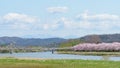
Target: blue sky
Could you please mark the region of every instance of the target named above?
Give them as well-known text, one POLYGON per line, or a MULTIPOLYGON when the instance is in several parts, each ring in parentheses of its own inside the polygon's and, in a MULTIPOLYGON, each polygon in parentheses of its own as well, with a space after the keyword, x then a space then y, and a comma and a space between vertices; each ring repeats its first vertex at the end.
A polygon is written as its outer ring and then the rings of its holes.
POLYGON ((120 7, 120 0, 78 0, 0 0, 0 36, 12 36, 25 37, 30 38, 28 37, 41 38, 62 37, 63 38, 75 38, 83 36, 90 34, 107 34, 120 33, 120 10, 119 5, 120 7))

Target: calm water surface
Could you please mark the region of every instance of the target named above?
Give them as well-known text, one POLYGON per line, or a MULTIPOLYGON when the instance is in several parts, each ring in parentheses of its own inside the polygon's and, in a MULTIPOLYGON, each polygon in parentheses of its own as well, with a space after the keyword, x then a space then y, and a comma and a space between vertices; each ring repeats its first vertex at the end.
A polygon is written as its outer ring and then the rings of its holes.
POLYGON ((120 57, 106 56, 99 56, 85 55, 79 55, 65 54, 58 54, 56 53, 52 54, 52 52, 30 52, 28 53, 15 53, 11 54, 7 53, 7 54, 0 53, 0 57, 10 57, 23 58, 38 58, 51 59, 77 59, 90 60, 107 60, 120 61, 120 57))

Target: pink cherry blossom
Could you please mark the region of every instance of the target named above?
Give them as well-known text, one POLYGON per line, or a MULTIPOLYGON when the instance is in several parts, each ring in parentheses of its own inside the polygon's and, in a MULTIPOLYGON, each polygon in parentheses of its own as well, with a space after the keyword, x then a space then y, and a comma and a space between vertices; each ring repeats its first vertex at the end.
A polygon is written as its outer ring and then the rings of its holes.
POLYGON ((93 43, 85 43, 79 44, 73 47, 73 50, 78 51, 120 51, 120 43, 116 42, 112 43, 101 43, 97 44, 93 43))

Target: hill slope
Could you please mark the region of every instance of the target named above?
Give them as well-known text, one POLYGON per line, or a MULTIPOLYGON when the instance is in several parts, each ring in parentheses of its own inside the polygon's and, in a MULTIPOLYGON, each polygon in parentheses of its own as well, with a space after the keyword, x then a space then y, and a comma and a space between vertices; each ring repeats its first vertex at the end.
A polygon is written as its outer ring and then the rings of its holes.
POLYGON ((79 39, 70 39, 65 42, 61 43, 59 47, 71 47, 80 43, 83 43, 83 41, 79 39))
POLYGON ((116 42, 120 42, 120 34, 105 34, 103 35, 87 35, 83 37, 80 38, 67 40, 66 42, 60 44, 60 47, 70 47, 76 45, 80 43, 103 43, 101 42, 109 43, 116 42))
POLYGON ((109 43, 116 42, 120 42, 120 34, 105 34, 103 35, 88 35, 80 38, 82 41, 92 43, 99 43, 104 42, 109 43))

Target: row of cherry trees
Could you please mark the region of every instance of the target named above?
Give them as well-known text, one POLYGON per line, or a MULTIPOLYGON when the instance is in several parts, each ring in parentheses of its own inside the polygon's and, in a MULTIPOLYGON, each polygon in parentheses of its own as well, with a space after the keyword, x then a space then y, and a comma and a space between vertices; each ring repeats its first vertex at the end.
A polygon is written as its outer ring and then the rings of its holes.
POLYGON ((72 49, 76 51, 120 51, 120 43, 116 42, 112 43, 101 43, 97 44, 93 43, 87 43, 79 44, 73 47, 72 49))

